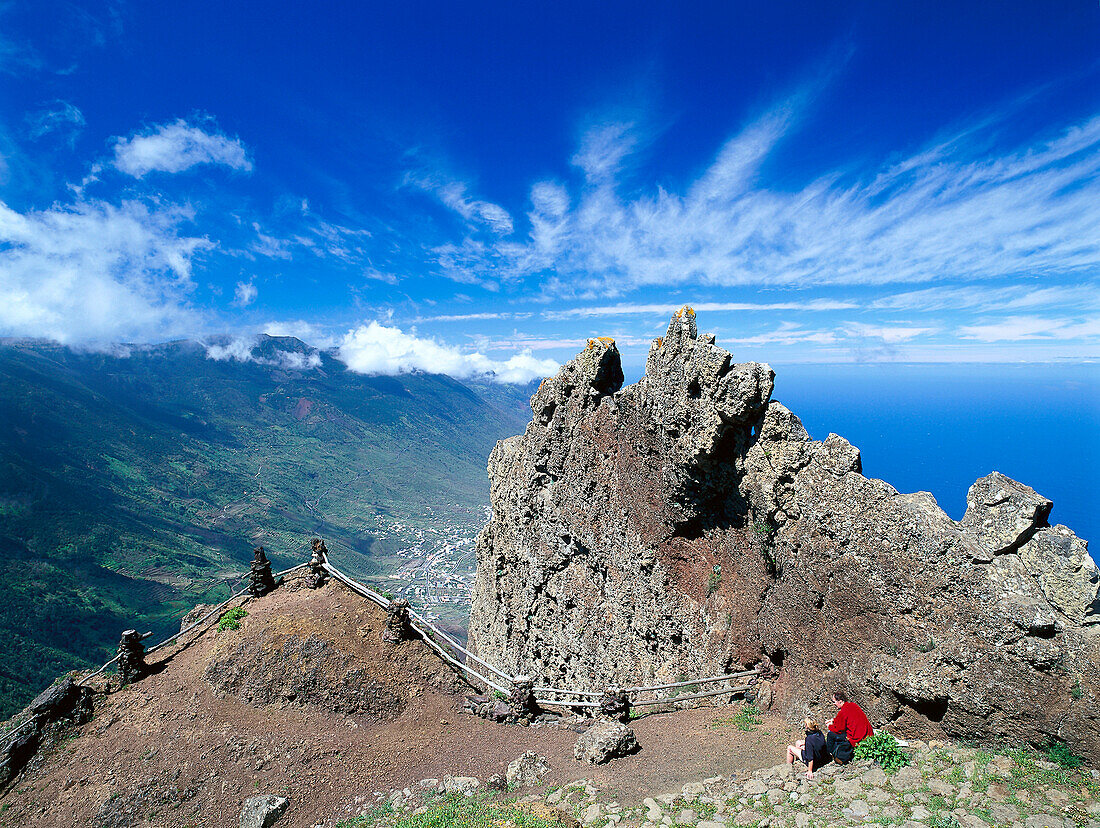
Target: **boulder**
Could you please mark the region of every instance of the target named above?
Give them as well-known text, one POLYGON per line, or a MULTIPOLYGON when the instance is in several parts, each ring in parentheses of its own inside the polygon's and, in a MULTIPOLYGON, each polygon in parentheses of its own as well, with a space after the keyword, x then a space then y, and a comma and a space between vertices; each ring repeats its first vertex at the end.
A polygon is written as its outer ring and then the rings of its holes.
POLYGON ((598 722, 586 730, 578 739, 574 748, 574 756, 576 760, 599 764, 605 763, 614 758, 630 754, 639 749, 633 729, 621 723, 609 720, 598 722))
POLYGON ((285 798, 268 794, 250 797, 244 801, 239 820, 239 828, 271 828, 288 808, 289 801, 285 798))
POLYGON ((964 519, 953 521, 927 492, 900 493, 886 482, 863 476, 860 450, 836 434, 815 442, 793 412, 771 398, 775 373, 764 363, 740 363, 697 328, 694 313, 683 308, 651 345, 644 378, 625 388, 615 342, 597 338, 535 392, 528 429, 497 444, 488 462, 492 516, 478 538, 469 633, 471 649, 509 673, 542 676, 557 686, 597 690, 713 676, 771 660, 780 670, 770 684, 773 710, 800 719, 843 686, 877 724, 889 721, 898 735, 929 739, 945 737, 1041 744, 1056 738, 1093 762, 1100 762, 1100 575, 1083 541, 1063 526, 1049 526, 1051 500, 995 471, 971 485, 964 519))
POLYGON ((450 794, 457 794, 470 795, 481 786, 478 779, 473 777, 462 777, 446 776, 442 781, 442 792, 450 794))
POLYGON ((526 752, 509 764, 506 775, 508 785, 528 787, 538 785, 551 769, 547 759, 533 752, 526 752))

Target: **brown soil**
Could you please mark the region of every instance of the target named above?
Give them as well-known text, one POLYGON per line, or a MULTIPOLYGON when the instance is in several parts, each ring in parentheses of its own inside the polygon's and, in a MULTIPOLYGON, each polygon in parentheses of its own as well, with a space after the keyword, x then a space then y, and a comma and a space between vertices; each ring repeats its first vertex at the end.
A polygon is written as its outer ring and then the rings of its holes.
POLYGON ((291 806, 278 825, 293 828, 333 824, 357 798, 447 775, 489 777, 526 750, 543 754, 553 769, 546 782, 554 786, 587 777, 602 789, 601 798, 633 804, 646 796, 678 790, 683 783, 718 775, 727 776, 780 762, 790 726, 770 717, 752 732, 741 731, 730 721, 734 708, 712 707, 646 716, 632 723, 642 751, 600 767, 581 764, 571 756, 577 733, 563 726, 502 726, 462 713, 463 685, 422 642, 412 641, 394 647, 380 642, 384 611, 336 584, 317 591, 286 589, 247 604, 248 614, 237 631, 207 632, 150 659, 164 669, 121 691, 97 698, 94 720, 76 730, 73 738, 39 755, 0 798, 0 826, 210 826, 236 826, 243 799, 260 792, 288 796, 291 806), (362 671, 378 698, 399 700, 382 716, 342 715, 286 697, 276 704, 243 701, 241 691, 219 697, 203 674, 209 665, 253 639, 273 640, 290 634, 326 640, 349 660, 338 668, 362 671))

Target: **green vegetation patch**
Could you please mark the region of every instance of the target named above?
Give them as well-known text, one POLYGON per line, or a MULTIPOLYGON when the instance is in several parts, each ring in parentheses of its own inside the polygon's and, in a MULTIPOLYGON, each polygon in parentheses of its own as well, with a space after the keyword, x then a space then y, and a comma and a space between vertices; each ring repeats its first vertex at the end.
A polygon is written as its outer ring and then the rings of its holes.
POLYGON ((495 801, 487 794, 469 796, 450 794, 427 800, 423 812, 399 815, 395 820, 393 810, 388 805, 380 806, 369 814, 337 823, 337 828, 368 828, 381 824, 394 828, 485 828, 508 825, 517 828, 561 828, 563 821, 538 814, 534 808, 525 808, 512 801, 495 801))
POLYGON ((240 620, 248 615, 247 611, 240 607, 235 607, 230 609, 221 616, 218 622, 217 628, 219 631, 230 630, 238 630, 240 627, 240 620))
POLYGON ((908 758, 901 749, 895 737, 885 732, 879 732, 860 741, 855 750, 855 758, 860 759, 871 759, 882 767, 886 772, 891 773, 910 763, 908 758))
POLYGON ((727 718, 714 720, 711 726, 717 728, 732 725, 743 731, 752 731, 762 723, 761 711, 755 705, 749 704, 739 709, 733 716, 727 718))

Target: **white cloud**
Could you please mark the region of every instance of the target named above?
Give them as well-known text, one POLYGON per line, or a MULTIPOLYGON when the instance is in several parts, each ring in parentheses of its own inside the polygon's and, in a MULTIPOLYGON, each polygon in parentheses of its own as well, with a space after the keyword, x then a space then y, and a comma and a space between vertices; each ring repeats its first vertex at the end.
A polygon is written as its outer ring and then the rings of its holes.
POLYGON ((239 307, 245 307, 251 304, 256 298, 258 294, 258 290, 255 286, 252 281, 246 282, 241 281, 236 284, 233 304, 239 307))
POLYGON ((1054 339, 1059 341, 1100 338, 1100 317, 1080 319, 1074 318, 1052 318, 1036 316, 1012 316, 994 321, 960 327, 957 334, 962 338, 986 342, 1049 340, 1054 339))
POLYGON ((470 198, 467 194, 468 185, 462 182, 442 179, 437 176, 420 176, 411 174, 406 177, 406 183, 421 189, 435 196, 439 202, 459 215, 472 227, 487 229, 499 236, 507 236, 513 232, 514 224, 511 215, 500 205, 487 201, 470 198))
POLYGON ((424 317, 419 318, 415 321, 422 322, 484 321, 491 320, 509 319, 513 317, 513 314, 509 312, 481 312, 479 313, 457 314, 449 314, 424 317))
POLYGON ((85 125, 85 119, 81 110, 69 102, 57 100, 48 108, 28 116, 28 133, 30 138, 36 140, 55 132, 62 134, 71 144, 85 125))
POLYGON ((907 341, 918 337, 936 333, 938 329, 934 327, 924 327, 884 324, 846 323, 843 328, 847 334, 854 337, 879 339, 888 344, 895 344, 907 341))
POLYGON ((991 154, 982 129, 969 130, 855 178, 850 171, 829 171, 800 187, 771 187, 760 172, 798 119, 798 99, 770 111, 726 142, 709 166, 679 193, 655 187, 622 195, 617 175, 630 162, 634 144, 629 130, 617 122, 590 131, 573 161, 585 172, 586 182, 572 197, 562 185, 540 180, 531 189, 530 231, 522 241, 484 240, 471 237, 436 247, 437 260, 444 274, 462 283, 529 279, 539 281, 548 296, 608 297, 652 286, 754 287, 763 288, 870 285, 1050 277, 1088 279, 1100 269, 1100 119, 1096 116, 1049 139, 991 154))
POLYGON ((1074 284, 1046 287, 1038 287, 1034 285, 1015 285, 1004 287, 970 286, 954 287, 936 287, 886 296, 872 302, 869 306, 875 309, 913 311, 972 310, 1001 312, 1046 307, 1086 309, 1100 309, 1100 289, 1093 285, 1074 284))
POLYGON ((612 122, 589 129, 583 136, 578 150, 571 160, 572 164, 582 170, 589 182, 597 185, 610 183, 619 171, 625 158, 634 150, 638 143, 633 129, 634 125, 628 122, 612 122))
POLYGON ((262 332, 274 337, 283 336, 296 338, 314 347, 324 349, 334 348, 338 343, 338 339, 329 331, 305 320, 284 320, 280 321, 271 321, 259 326, 262 332))
POLYGON ((490 359, 480 352, 465 352, 455 347, 407 333, 398 328, 371 322, 348 332, 339 346, 338 357, 357 373, 391 375, 416 371, 445 374, 458 378, 489 376, 499 382, 518 383, 555 374, 559 366, 555 361, 536 358, 527 350, 502 361, 490 359))
POLYGON ((259 341, 259 336, 251 337, 236 337, 222 344, 206 344, 206 357, 215 361, 233 361, 277 367, 289 370, 309 370, 317 368, 322 364, 321 355, 316 351, 305 353, 275 349, 270 358, 254 353, 259 341))
POLYGON ((249 171, 253 168, 244 146, 239 140, 192 125, 181 119, 169 124, 164 124, 128 138, 116 138, 114 166, 127 175, 140 178, 153 171, 179 173, 199 164, 219 164, 240 171, 249 171))
MULTIPOLYGON (((691 307, 697 312, 765 311, 789 310, 800 311, 830 311, 854 309, 860 307, 855 301, 817 299, 796 302, 756 303, 749 302, 691 303, 691 307)), ((614 305, 579 307, 543 312, 544 319, 553 320, 630 315, 648 315, 668 317, 685 303, 623 303, 614 305)))
POLYGON ((100 201, 83 201, 76 204, 20 213, 0 201, 0 295, 0 330, 4 335, 43 337, 62 342, 105 342, 129 339, 160 341, 193 331, 201 325, 200 315, 189 305, 188 296, 193 287, 190 277, 193 257, 212 247, 209 241, 180 234, 180 225, 192 220, 191 212, 183 208, 150 206, 132 200, 115 205, 100 201))

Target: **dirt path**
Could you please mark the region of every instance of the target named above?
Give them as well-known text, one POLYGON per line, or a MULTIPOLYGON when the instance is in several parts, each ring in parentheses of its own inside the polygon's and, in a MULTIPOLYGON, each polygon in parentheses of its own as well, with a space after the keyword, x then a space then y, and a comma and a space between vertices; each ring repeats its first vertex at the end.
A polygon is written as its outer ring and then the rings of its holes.
MULTIPOLYGON (((288 796, 292 803, 279 828, 305 828, 339 818, 354 799, 448 775, 490 777, 526 750, 546 755, 553 770, 546 781, 553 786, 588 777, 610 798, 629 804, 648 796, 677 790, 684 782, 772 765, 781 760, 789 727, 770 717, 749 733, 730 722, 734 707, 704 708, 643 717, 632 724, 642 749, 637 754, 600 767, 581 764, 571 756, 577 733, 563 727, 498 725, 461 713, 462 686, 420 641, 387 646, 379 640, 385 613, 340 586, 331 585, 319 591, 284 589, 247 605, 249 614, 238 631, 208 632, 189 646, 170 654, 163 670, 98 701, 95 718, 64 744, 40 756, 0 799, 0 826, 25 826, 235 826, 243 799, 260 792, 288 796), (338 714, 289 698, 266 698, 296 651, 270 660, 280 641, 324 641, 351 660, 339 670, 362 671, 371 681, 383 718, 338 714), (250 653, 267 653, 240 682, 227 675, 214 676, 218 684, 235 688, 227 695, 216 695, 207 673, 209 666, 250 659, 250 653)), ((304 662, 299 668, 326 693, 332 681, 304 662)))

